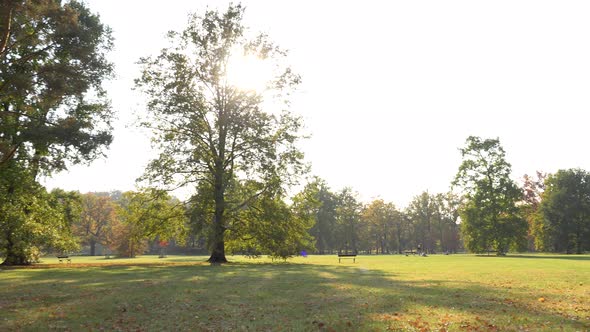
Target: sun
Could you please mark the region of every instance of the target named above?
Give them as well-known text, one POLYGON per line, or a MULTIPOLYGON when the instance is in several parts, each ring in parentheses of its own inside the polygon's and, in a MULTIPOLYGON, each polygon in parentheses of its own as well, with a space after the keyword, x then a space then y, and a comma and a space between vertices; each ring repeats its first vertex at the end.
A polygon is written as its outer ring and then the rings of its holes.
POLYGON ((237 52, 230 56, 227 64, 226 77, 228 83, 233 86, 241 90, 261 93, 266 89, 268 84, 272 77, 272 68, 270 61, 262 59, 252 54, 241 54, 237 52))

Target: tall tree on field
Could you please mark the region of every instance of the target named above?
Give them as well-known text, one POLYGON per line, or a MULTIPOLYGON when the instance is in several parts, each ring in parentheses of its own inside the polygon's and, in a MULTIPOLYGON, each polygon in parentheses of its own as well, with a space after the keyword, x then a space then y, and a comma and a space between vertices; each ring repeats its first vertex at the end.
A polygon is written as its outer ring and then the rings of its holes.
MULTIPOLYGON (((49 0, 30 1, 26 0, 0 1, 0 173, 1 183, 0 194, 13 203, 25 201, 38 194, 43 195, 44 189, 37 187, 37 177, 41 174, 50 175, 54 172, 66 169, 67 165, 91 161, 103 154, 104 149, 112 141, 110 124, 112 113, 101 83, 112 75, 112 66, 106 59, 106 53, 112 46, 110 30, 82 4, 76 1, 65 2, 49 0)), ((4 216, 7 220, 0 224, 0 232, 7 234, 6 246, 19 242, 19 250, 5 248, 8 256, 4 259, 11 264, 25 264, 32 261, 27 255, 27 246, 34 247, 41 245, 37 241, 50 238, 51 233, 59 237, 47 222, 56 218, 41 220, 31 218, 35 213, 25 205, 14 204, 11 213, 4 216), (25 237, 33 230, 46 232, 45 236, 25 237)), ((35 205, 39 209, 45 205, 35 205)))
POLYGON ((556 173, 548 176, 545 182, 546 187, 541 200, 536 222, 537 245, 543 250, 580 254, 590 249, 590 173, 580 169, 570 169, 566 170, 560 170, 556 173))
POLYGON ((464 243, 467 249, 473 252, 482 253, 490 249, 495 250, 499 254, 504 254, 513 246, 517 246, 526 241, 527 227, 526 221, 521 216, 517 204, 521 199, 522 193, 510 176, 511 166, 506 160, 505 152, 500 143, 499 139, 484 139, 477 137, 471 136, 467 138, 465 147, 460 149, 463 159, 453 184, 462 188, 465 196, 466 202, 461 211, 461 225, 464 243))
MULTIPOLYGON (((141 59, 143 74, 136 82, 138 87, 147 94, 150 118, 144 124, 155 132, 154 142, 162 153, 149 164, 144 178, 155 184, 181 186, 198 184, 203 181, 208 182, 213 191, 214 211, 210 263, 226 262, 224 236, 227 229, 226 213, 250 207, 253 200, 268 190, 274 190, 293 179, 295 175, 303 171, 302 154, 294 145, 299 138, 300 120, 287 111, 287 95, 301 80, 281 61, 287 54, 268 40, 267 35, 259 35, 249 39, 242 23, 244 8, 240 5, 230 5, 225 12, 207 11, 202 15, 191 15, 186 30, 168 33, 171 44, 156 57, 141 59), (232 78, 236 72, 247 68, 248 64, 257 61, 272 64, 273 70, 262 90, 248 88, 232 78), (245 201, 235 202, 225 196, 229 186, 237 180, 257 181, 262 186, 251 186, 258 189, 250 193, 245 201), (270 102, 271 97, 284 101, 279 103, 270 102)), ((260 76, 265 71, 261 70, 249 75, 260 76)))

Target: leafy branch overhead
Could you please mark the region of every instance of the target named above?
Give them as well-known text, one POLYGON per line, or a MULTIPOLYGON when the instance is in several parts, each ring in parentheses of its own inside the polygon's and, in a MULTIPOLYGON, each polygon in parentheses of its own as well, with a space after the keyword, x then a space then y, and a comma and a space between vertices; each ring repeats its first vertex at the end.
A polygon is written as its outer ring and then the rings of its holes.
POLYGON ((62 5, 57 1, 44 0, 40 1, 3 1, 2 11, 7 19, 0 23, 1 42, 0 55, 0 166, 5 168, 12 159, 28 164, 37 171, 50 172, 66 169, 67 162, 76 163, 92 160, 102 155, 103 150, 112 140, 110 122, 113 114, 101 83, 112 76, 114 66, 106 60, 106 53, 112 48, 113 42, 110 29, 102 24, 97 16, 93 14, 82 4, 76 1, 70 1, 62 5))

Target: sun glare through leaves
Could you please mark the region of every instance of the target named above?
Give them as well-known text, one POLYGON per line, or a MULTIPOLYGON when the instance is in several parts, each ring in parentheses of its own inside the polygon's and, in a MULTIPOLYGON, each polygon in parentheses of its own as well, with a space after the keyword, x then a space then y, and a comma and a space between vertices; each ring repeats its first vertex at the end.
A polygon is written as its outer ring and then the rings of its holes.
POLYGON ((233 52, 228 61, 226 76, 228 84, 244 91, 260 93, 264 92, 272 78, 273 70, 270 61, 262 59, 253 54, 245 54, 238 52, 233 52))

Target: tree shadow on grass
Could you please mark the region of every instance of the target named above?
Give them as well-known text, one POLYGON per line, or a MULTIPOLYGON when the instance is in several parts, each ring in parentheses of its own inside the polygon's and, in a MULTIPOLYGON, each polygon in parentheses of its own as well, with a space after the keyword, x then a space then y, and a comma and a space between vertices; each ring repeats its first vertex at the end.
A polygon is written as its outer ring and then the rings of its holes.
POLYGON ((0 277, 0 308, 6 314, 0 324, 5 326, 5 330, 30 330, 43 329, 138 330, 213 331, 234 330, 275 331, 279 330, 296 331, 331 330, 337 331, 392 330, 507 330, 514 329, 547 330, 562 327, 566 330, 589 330, 588 311, 583 311, 577 317, 567 316, 554 310, 522 290, 491 286, 486 284, 456 280, 411 280, 393 273, 350 266, 316 265, 287 263, 275 264, 233 263, 220 266, 193 265, 119 266, 63 269, 17 270, 3 272, 17 275, 9 278, 10 284, 0 277))
POLYGON ((535 255, 519 254, 515 254, 513 255, 505 256, 511 258, 536 259, 550 259, 563 260, 586 261, 590 261, 590 255, 586 254, 579 254, 557 255, 549 255, 539 254, 535 255))

